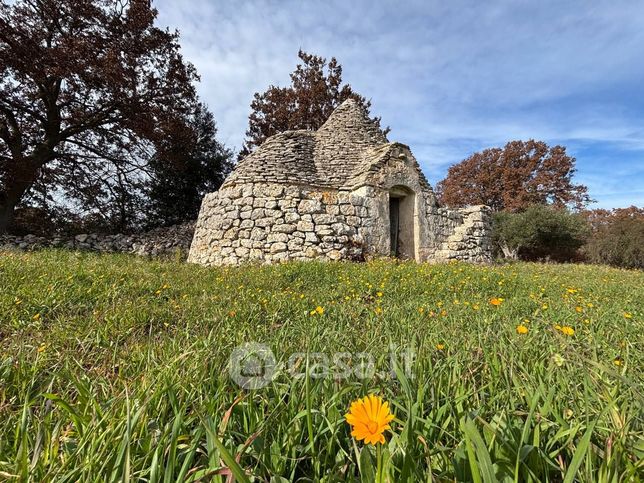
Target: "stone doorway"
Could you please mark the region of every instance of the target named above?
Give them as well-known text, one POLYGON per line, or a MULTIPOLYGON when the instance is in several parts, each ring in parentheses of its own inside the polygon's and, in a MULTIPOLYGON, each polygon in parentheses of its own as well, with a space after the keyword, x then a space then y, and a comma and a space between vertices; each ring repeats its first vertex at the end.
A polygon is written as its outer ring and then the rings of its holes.
POLYGON ((415 193, 406 187, 399 186, 391 189, 389 193, 390 246, 390 256, 403 259, 415 259, 415 204, 415 193))

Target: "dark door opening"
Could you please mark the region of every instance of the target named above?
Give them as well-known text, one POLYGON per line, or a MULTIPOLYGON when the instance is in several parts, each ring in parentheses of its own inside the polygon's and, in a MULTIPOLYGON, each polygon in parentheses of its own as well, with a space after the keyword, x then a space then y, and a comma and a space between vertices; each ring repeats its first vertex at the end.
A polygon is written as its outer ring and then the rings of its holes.
POLYGON ((400 202, 400 198, 390 197, 389 202, 390 228, 390 238, 391 242, 390 251, 390 256, 395 257, 400 257, 399 242, 400 202))
POLYGON ((390 244, 390 256, 402 259, 416 259, 416 245, 417 221, 415 215, 415 193, 409 188, 402 186, 395 186, 389 190, 390 244))

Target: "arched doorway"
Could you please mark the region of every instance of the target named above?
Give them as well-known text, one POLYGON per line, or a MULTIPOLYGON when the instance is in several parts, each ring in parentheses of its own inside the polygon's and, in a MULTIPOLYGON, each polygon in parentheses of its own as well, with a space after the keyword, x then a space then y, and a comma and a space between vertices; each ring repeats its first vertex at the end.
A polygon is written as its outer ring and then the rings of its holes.
POLYGON ((407 187, 401 186, 395 186, 389 190, 389 209, 390 231, 390 256, 404 259, 415 259, 415 233, 416 229, 415 216, 415 193, 407 187))

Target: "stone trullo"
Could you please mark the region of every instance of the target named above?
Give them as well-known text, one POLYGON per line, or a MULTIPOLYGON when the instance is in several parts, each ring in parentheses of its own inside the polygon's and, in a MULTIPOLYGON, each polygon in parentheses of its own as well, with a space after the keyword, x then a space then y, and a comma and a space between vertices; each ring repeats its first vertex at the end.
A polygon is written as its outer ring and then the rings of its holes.
POLYGON ((218 191, 204 197, 187 261, 207 265, 229 265, 251 262, 267 263, 294 260, 357 260, 388 256, 434 262, 456 260, 487 262, 491 259, 489 219, 489 208, 482 206, 453 210, 438 206, 436 196, 407 145, 388 141, 378 128, 371 122, 363 108, 353 100, 347 100, 337 108, 322 127, 316 131, 301 130, 284 132, 268 138, 263 145, 240 162, 218 191))

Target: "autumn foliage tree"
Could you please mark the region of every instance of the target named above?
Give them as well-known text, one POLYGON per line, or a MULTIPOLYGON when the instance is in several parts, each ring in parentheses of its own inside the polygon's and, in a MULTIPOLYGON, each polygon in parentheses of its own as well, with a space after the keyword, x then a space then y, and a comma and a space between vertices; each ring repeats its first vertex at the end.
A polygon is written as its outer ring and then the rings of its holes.
MULTIPOLYGON (((371 103, 353 90, 349 84, 342 84, 342 67, 334 57, 327 63, 326 58, 306 53, 300 49, 298 56, 301 62, 290 75, 291 85, 287 87, 270 86, 264 93, 255 93, 251 106, 251 112, 245 142, 239 154, 240 159, 246 156, 272 135, 289 130, 316 130, 325 122, 336 107, 348 98, 352 98, 364 105, 368 112, 371 103)), ((375 123, 380 126, 380 118, 374 118, 375 123)))
POLYGON ((183 123, 182 119, 191 113, 196 102, 193 83, 197 78, 194 67, 183 60, 179 51, 178 34, 154 27, 156 12, 147 0, 20 0, 10 3, 0 0, 0 232, 5 231, 12 220, 15 207, 41 187, 51 199, 68 198, 81 205, 89 204, 98 199, 130 198, 141 189, 143 181, 142 167, 153 153, 157 143, 166 137, 166 130, 183 123))
POLYGON ((580 209, 590 201, 586 186, 572 183, 572 177, 575 171, 575 158, 568 155, 564 147, 558 145, 551 147, 541 141, 529 140, 508 142, 503 148, 491 148, 472 155, 463 161, 449 168, 447 177, 437 185, 437 193, 441 202, 446 205, 456 207, 470 205, 485 204, 497 211, 506 210, 512 212, 521 211, 532 205, 539 204, 550 204, 561 207, 568 206, 580 209))

